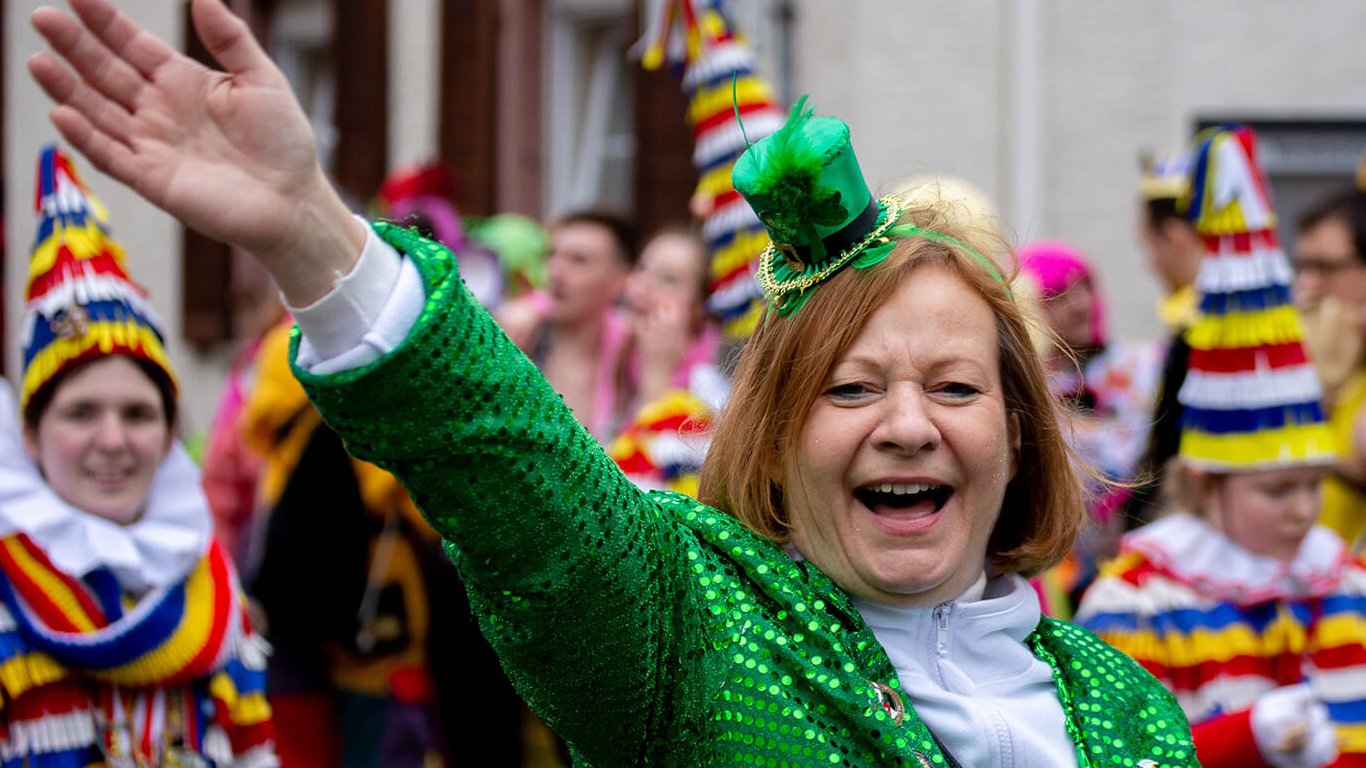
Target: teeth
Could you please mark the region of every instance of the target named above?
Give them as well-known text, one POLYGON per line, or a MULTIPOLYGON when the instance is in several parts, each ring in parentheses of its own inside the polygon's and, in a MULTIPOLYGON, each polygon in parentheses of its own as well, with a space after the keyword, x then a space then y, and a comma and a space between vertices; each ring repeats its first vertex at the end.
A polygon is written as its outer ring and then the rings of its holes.
POLYGON ((878 492, 896 495, 909 495, 926 492, 937 487, 936 485, 916 483, 883 483, 872 488, 878 492))

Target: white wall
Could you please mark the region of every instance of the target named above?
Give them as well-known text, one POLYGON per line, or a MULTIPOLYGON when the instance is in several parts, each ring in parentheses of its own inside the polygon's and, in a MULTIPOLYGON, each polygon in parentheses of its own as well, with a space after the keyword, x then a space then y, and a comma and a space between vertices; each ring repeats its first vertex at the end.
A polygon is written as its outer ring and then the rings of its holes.
POLYGON ((970 0, 954 3, 919 0, 798 0, 796 86, 811 95, 818 112, 843 117, 851 126, 858 155, 875 190, 910 172, 930 170, 963 176, 993 197, 1022 241, 1046 237, 1068 239, 1099 262, 1115 335, 1138 338, 1160 333, 1152 309, 1159 291, 1138 250, 1134 227, 1138 151, 1182 147, 1197 118, 1210 116, 1358 118, 1366 114, 1366 49, 1358 39, 1366 24, 1366 4, 1322 0, 1282 3, 1271 0, 1148 0, 1138 3, 1097 3, 1086 0, 970 0), (1022 84, 1018 55, 1032 43, 1038 54, 1037 82, 1022 84), (1018 199, 1030 189, 1042 191, 1039 199, 1018 199), (1020 93, 1035 95, 1022 105, 1020 93))
POLYGON ((391 0, 388 34, 391 100, 403 108, 391 110, 389 117, 390 156, 395 168, 427 163, 438 156, 437 130, 439 117, 438 75, 440 62, 441 8, 439 0, 391 0))

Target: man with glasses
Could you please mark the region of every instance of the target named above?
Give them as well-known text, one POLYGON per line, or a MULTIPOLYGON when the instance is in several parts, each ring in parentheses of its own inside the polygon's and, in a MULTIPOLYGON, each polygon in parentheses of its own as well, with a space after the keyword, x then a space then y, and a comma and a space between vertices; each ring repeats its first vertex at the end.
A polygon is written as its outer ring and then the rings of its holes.
POLYGON ((1339 449, 1337 470, 1325 481, 1321 523, 1339 532, 1347 541, 1359 544, 1366 529, 1366 401, 1366 347, 1363 343, 1363 332, 1366 328, 1366 192, 1358 188, 1335 194, 1309 207, 1297 221, 1293 292, 1304 316, 1307 349, 1324 385, 1324 400, 1339 449))
POLYGON ((1326 198, 1310 208, 1299 218, 1294 266, 1296 274, 1294 289, 1298 302, 1309 307, 1330 296, 1354 308, 1366 307, 1366 193, 1355 189, 1326 198))

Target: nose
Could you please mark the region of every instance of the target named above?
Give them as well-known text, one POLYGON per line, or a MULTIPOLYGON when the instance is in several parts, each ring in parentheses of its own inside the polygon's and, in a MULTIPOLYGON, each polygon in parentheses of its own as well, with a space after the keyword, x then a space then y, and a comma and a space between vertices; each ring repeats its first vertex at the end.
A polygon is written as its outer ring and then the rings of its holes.
POLYGON ((118 413, 110 413, 105 415, 99 420, 95 435, 95 444, 99 449, 110 452, 115 452, 125 449, 128 445, 128 433, 127 426, 118 413))
POLYGON ((552 282, 557 282, 561 279, 566 266, 566 259, 560 254, 556 252, 552 252, 547 258, 546 265, 546 275, 548 280, 552 282))
POLYGON ((1298 523, 1311 524, 1317 520, 1321 506, 1321 487, 1317 483, 1302 489, 1293 495, 1291 502, 1291 511, 1294 518, 1298 523))
POLYGON ((1302 306, 1311 305, 1321 300, 1325 292, 1323 282, 1317 272, 1309 269, 1303 269, 1296 276, 1292 284, 1292 294, 1297 303, 1302 306))
POLYGON ((875 448, 904 455, 911 455, 937 447, 943 438, 929 410, 930 406, 921 387, 907 383, 898 383, 891 387, 884 398, 882 416, 871 437, 875 448))

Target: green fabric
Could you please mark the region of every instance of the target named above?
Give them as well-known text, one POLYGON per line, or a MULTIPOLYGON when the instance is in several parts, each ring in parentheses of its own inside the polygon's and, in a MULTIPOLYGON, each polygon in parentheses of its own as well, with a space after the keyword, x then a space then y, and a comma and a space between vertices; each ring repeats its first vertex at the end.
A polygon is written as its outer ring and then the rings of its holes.
POLYGON ((818 265, 834 254, 826 254, 823 239, 841 230, 866 210, 872 198, 850 143, 848 125, 833 117, 814 117, 803 96, 793 108, 786 125, 748 148, 732 168, 732 184, 745 198, 768 229, 772 242, 810 249, 808 264, 818 265))
MULTIPOLYGON (((894 240, 899 238, 920 237, 957 248, 967 253, 982 266, 993 279, 1004 286, 1007 297, 1013 299, 1008 283, 1001 274, 995 264, 976 250, 957 238, 926 228, 911 224, 895 225, 887 231, 886 237, 894 240)), ((855 268, 866 268, 886 258, 884 256, 870 263, 860 260, 855 262, 855 268)))
MULTIPOLYGON (((889 659, 841 590, 811 564, 794 562, 779 547, 744 528, 734 518, 681 495, 639 492, 620 472, 537 372, 462 287, 450 252, 399 228, 375 225, 380 235, 417 262, 429 299, 409 337, 395 351, 368 367, 323 378, 296 371, 328 422, 346 439, 349 450, 396 473, 443 537, 470 590, 472 603, 512 680, 536 712, 571 745, 582 765, 937 766, 947 764, 913 710, 898 727, 879 704, 872 681, 900 688, 889 659)), ((1037 630, 1073 705, 1073 725, 1086 735, 1079 749, 1096 765, 1196 765, 1185 720, 1174 700, 1147 673, 1080 628, 1045 620, 1037 630)))

